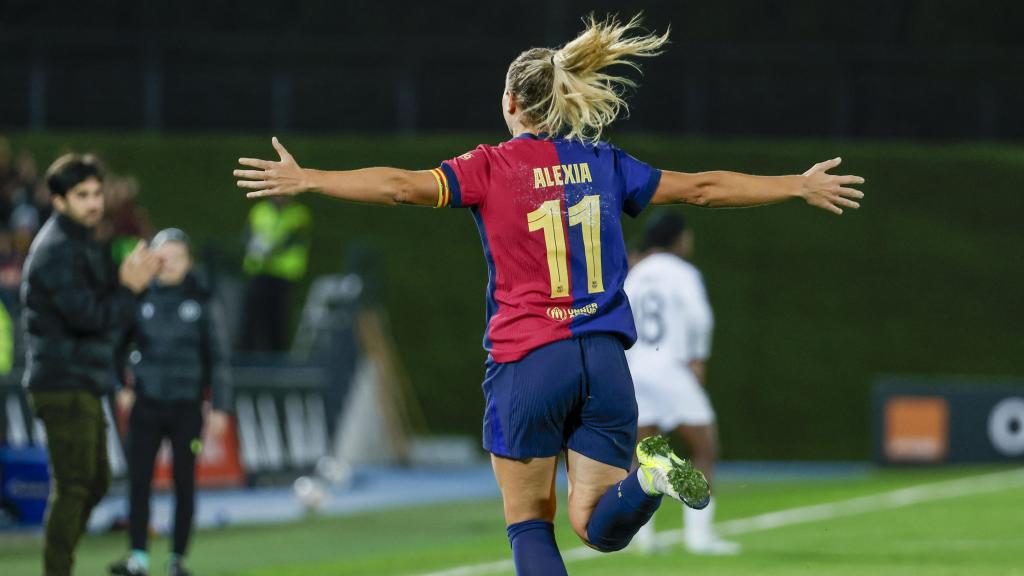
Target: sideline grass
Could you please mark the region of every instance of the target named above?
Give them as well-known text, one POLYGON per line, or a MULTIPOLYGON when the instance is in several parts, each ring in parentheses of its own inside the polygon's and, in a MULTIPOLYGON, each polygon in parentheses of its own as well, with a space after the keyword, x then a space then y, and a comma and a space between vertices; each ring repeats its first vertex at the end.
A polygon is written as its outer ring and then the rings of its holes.
MULTIPOLYGON (((916 576, 967 574, 976 575, 1024 575, 1020 554, 1024 547, 1024 489, 1015 489, 924 503, 901 508, 745 534, 736 538, 746 547, 743 555, 733 558, 698 558, 676 548, 649 559, 626 552, 568 565, 572 575, 665 575, 682 573, 779 575, 786 574, 886 574, 916 576)), ((191 565, 200 576, 333 576, 377 574, 411 574, 509 558, 498 501, 486 501, 444 506, 430 506, 340 518, 313 518, 297 523, 203 531, 196 536, 191 565)), ((990 472, 992 468, 882 471, 858 478, 815 481, 759 483, 724 483, 717 487, 720 520, 743 518, 776 510, 832 502, 917 485, 990 472)), ((39 537, 0 535, 0 572, 6 576, 39 575, 39 537)), ((125 535, 104 535, 87 537, 82 545, 76 575, 102 575, 106 564, 124 552, 125 535)), ((656 519, 659 531, 680 527, 679 506, 666 505, 656 519)), ((565 550, 579 545, 565 521, 563 505, 559 521, 558 539, 565 550)), ((167 540, 154 541, 154 574, 159 574, 166 557, 167 540)))

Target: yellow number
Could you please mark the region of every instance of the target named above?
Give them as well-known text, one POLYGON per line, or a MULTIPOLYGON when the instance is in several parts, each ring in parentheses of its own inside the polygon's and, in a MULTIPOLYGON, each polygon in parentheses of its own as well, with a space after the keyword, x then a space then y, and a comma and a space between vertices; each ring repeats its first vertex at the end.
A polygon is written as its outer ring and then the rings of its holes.
POLYGON ((561 205, 560 200, 551 200, 545 202, 536 210, 527 214, 530 232, 543 230, 547 252, 547 256, 551 287, 551 298, 565 297, 569 295, 565 240, 561 215, 561 205))
POLYGON ((587 195, 579 203, 569 208, 568 214, 570 226, 580 225, 582 230, 588 280, 588 293, 599 293, 604 291, 603 283, 601 251, 600 199, 599 195, 587 195))
MULTIPOLYGON (((560 200, 551 200, 545 202, 536 210, 527 214, 530 232, 543 230, 546 246, 552 298, 569 297, 568 278, 565 238, 562 222, 560 200)), ((604 292, 601 257, 600 195, 587 195, 577 204, 569 208, 568 214, 570 226, 580 225, 582 233, 588 279, 587 283, 588 293, 604 292)))

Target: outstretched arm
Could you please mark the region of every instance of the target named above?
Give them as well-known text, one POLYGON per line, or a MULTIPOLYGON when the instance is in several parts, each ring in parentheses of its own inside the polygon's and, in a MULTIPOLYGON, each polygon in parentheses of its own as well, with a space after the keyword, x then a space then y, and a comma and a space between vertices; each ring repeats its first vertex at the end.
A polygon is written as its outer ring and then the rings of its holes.
POLYGON ((718 171, 691 173, 664 171, 659 184, 651 200, 653 204, 687 203, 699 206, 716 207, 745 207, 777 203, 796 197, 804 199, 810 205, 841 215, 844 208, 859 208, 858 200, 864 197, 863 192, 845 186, 864 183, 864 179, 858 176, 849 175, 839 176, 826 173, 841 163, 840 157, 816 164, 802 175, 778 176, 757 176, 732 172, 718 171))
POLYGON ((272 161, 240 157, 239 163, 252 169, 237 169, 232 173, 239 178, 237 186, 249 190, 246 197, 253 198, 269 196, 296 195, 305 192, 316 192, 350 201, 384 205, 396 205, 403 204, 427 206, 438 206, 439 184, 431 170, 414 171, 383 167, 344 171, 325 171, 302 168, 274 136, 272 143, 280 157, 279 161, 272 161))

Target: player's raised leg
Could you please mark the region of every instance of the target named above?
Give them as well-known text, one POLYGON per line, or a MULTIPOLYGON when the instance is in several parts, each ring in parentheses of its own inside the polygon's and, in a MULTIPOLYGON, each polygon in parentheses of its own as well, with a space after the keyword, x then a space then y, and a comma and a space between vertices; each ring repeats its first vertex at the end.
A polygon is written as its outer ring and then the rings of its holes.
POLYGON ((661 503, 661 495, 649 495, 641 489, 636 472, 628 472, 622 468, 599 462, 575 451, 568 450, 567 467, 569 479, 569 518, 575 532, 588 546, 603 552, 619 551, 628 544, 636 533, 651 517, 661 503))
POLYGON ((629 543, 641 526, 647 523, 661 503, 661 493, 643 489, 640 472, 627 472, 631 467, 637 427, 637 403, 633 385, 620 340, 603 334, 580 339, 579 343, 584 361, 583 393, 585 400, 581 408, 578 425, 569 436, 567 465, 570 483, 569 514, 574 530, 591 547, 606 552, 621 550, 629 543))
POLYGON ((518 460, 491 455, 492 464, 502 495, 508 536, 512 549, 517 576, 558 576, 567 574, 554 537, 553 522, 556 509, 555 478, 558 457, 535 458, 518 460))

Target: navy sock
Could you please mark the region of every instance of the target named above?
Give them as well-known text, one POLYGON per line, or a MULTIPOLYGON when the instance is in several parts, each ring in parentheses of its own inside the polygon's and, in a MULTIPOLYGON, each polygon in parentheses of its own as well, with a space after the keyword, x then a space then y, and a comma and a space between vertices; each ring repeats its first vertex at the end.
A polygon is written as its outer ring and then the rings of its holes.
POLYGON ((661 503, 661 495, 648 496, 641 487, 635 470, 621 482, 609 488, 597 504, 587 527, 587 536, 591 545, 604 552, 616 551, 625 548, 640 528, 649 521, 661 503))
POLYGON ((530 520, 507 526, 508 537, 512 547, 515 566, 517 576, 568 576, 554 537, 553 523, 541 520, 530 520))

